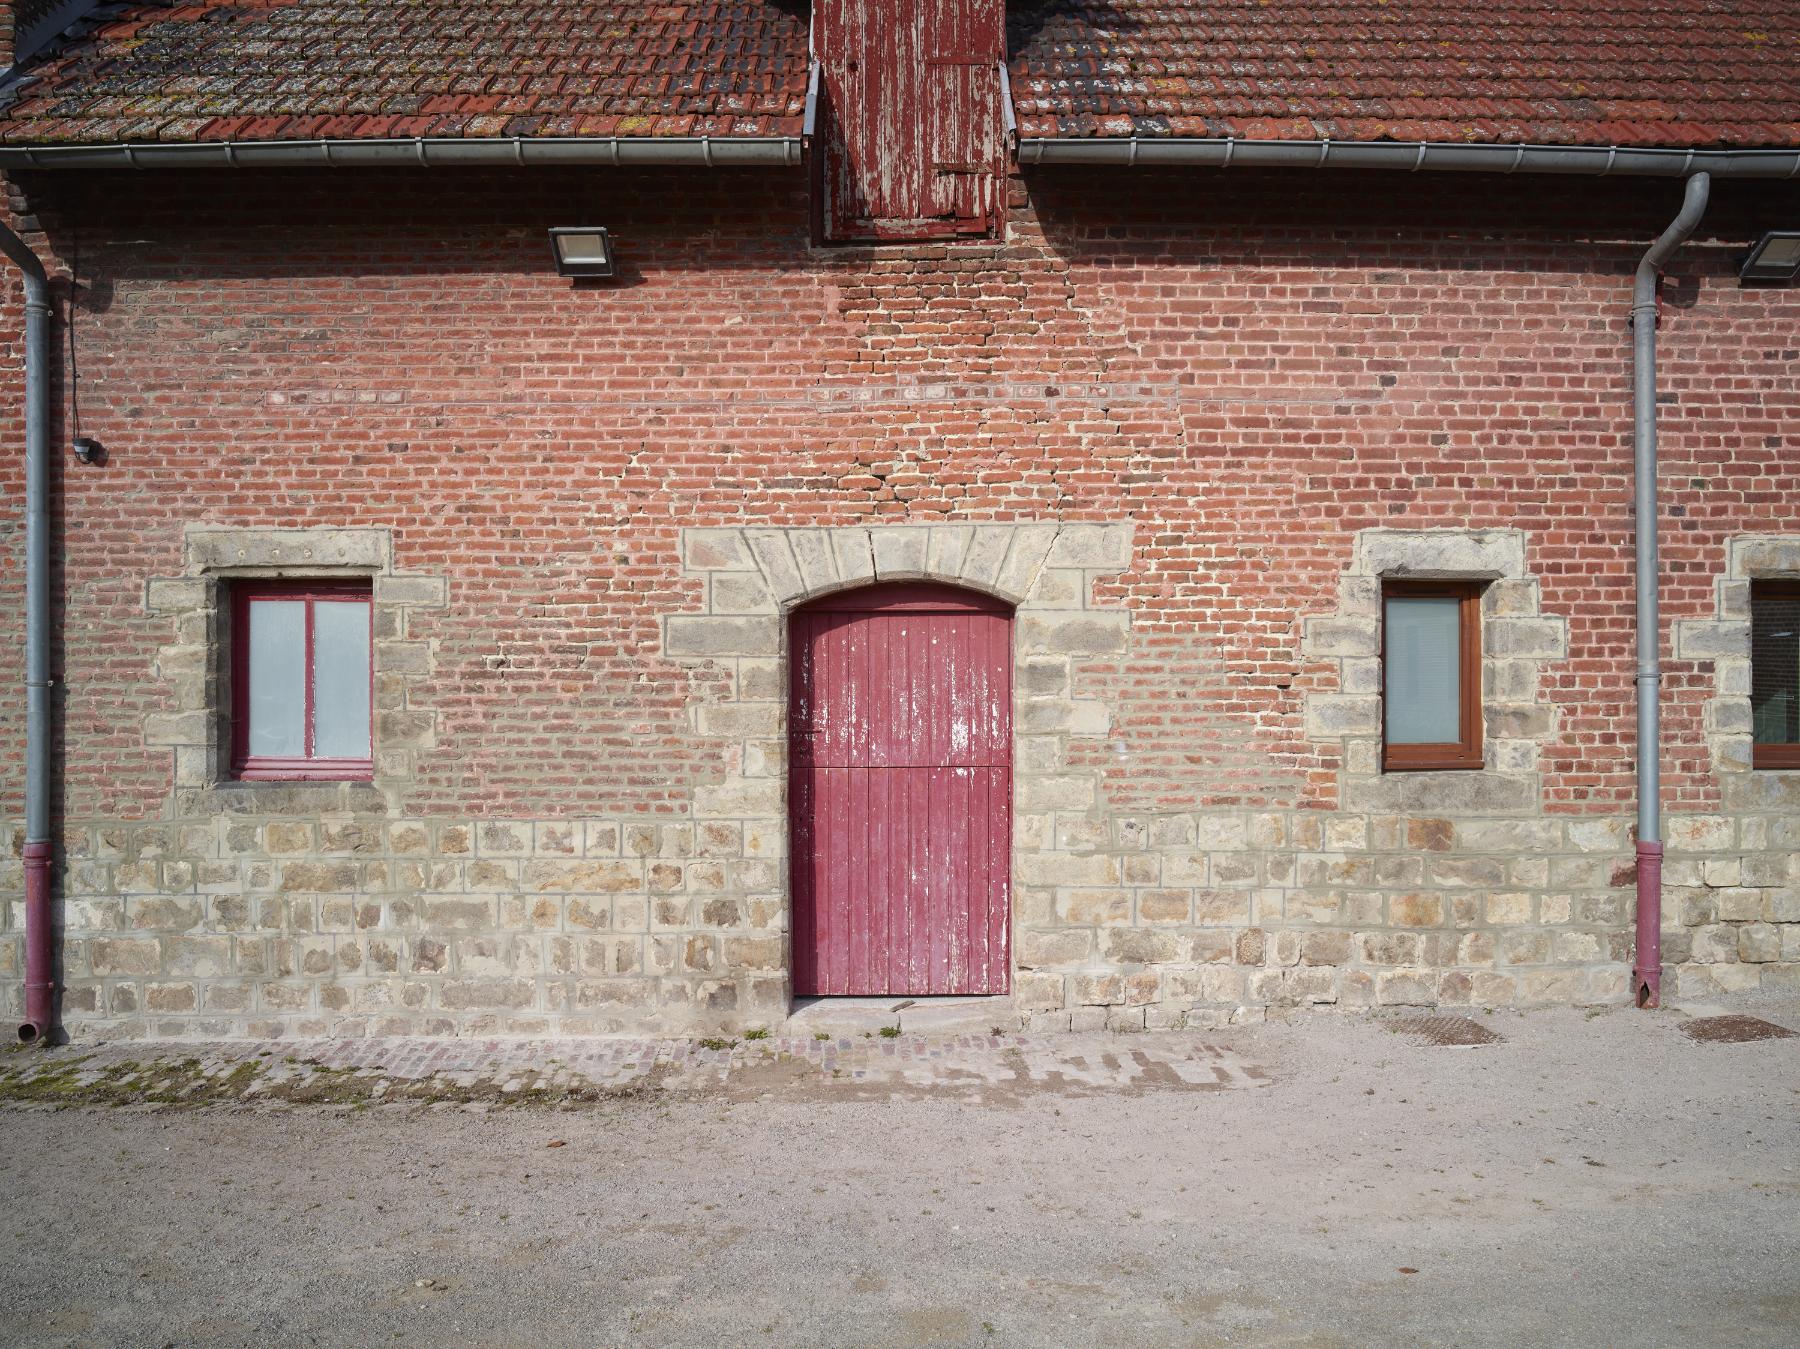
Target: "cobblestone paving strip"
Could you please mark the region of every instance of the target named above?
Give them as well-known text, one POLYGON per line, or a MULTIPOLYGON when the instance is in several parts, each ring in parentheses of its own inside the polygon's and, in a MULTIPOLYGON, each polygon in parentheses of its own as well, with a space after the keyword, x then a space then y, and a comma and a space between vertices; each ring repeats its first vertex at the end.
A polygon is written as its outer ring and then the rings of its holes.
POLYGON ((1263 1085, 1268 1074, 1223 1045, 1187 1034, 1164 1035, 974 1035, 693 1041, 640 1039, 439 1041, 409 1039, 123 1043, 11 1052, 0 1058, 0 1105, 190 1106, 241 1103, 368 1106, 388 1103, 557 1106, 652 1090, 746 1096, 813 1091, 842 1096, 949 1094, 999 1099, 1038 1090, 1077 1095, 1216 1090, 1263 1085))

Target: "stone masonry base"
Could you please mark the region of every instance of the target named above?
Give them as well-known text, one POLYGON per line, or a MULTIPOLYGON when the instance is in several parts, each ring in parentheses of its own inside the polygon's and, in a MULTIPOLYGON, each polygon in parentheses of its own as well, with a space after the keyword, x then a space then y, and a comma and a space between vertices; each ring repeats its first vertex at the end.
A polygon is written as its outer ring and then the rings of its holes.
MULTIPOLYGON (((656 824, 625 821, 423 821, 348 814, 308 820, 230 816, 193 822, 72 825, 63 839, 63 1013, 74 1037, 673 1034, 781 1026, 791 1010, 782 843, 729 820, 656 824)), ((1196 813, 1114 818, 1102 831, 1075 808, 1020 814, 1018 829, 1060 839, 1061 846, 1027 857, 1015 890, 1015 1008, 1030 1028, 1212 1027, 1295 1006, 1608 1004, 1624 1001, 1631 937, 1630 835, 1625 821, 1587 818, 1457 819, 1336 812, 1196 813)), ((1800 988, 1800 815, 1785 810, 1764 817, 1678 817, 1670 822, 1663 946, 1676 998, 1800 988)), ((12 898, 0 936, 0 971, 9 1012, 19 1010, 23 913, 12 898)), ((0 884, 18 894, 18 828, 0 884)))

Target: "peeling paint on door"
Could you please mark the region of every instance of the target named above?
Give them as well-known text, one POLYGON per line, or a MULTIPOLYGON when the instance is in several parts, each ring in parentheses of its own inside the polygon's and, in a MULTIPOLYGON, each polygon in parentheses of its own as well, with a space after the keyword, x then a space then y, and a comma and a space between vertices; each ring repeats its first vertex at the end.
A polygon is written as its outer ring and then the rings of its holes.
POLYGON ((903 583, 850 592, 798 610, 791 621, 791 787, 795 992, 802 995, 995 994, 1009 991, 1011 744, 1011 618, 1005 604, 948 586, 903 583))
POLYGON ((822 83, 816 141, 824 239, 828 241, 897 241, 992 236, 998 232, 1006 167, 1000 66, 1003 50, 1004 6, 1001 0, 819 0, 815 7, 814 40, 822 83))

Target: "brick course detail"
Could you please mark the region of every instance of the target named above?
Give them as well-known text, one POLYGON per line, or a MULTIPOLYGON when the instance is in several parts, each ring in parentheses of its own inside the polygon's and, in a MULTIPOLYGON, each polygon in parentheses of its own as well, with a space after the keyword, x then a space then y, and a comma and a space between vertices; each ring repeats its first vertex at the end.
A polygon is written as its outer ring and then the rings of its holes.
MULTIPOLYGON (((1049 172, 1014 180, 1007 238, 969 246, 813 248, 803 173, 556 171, 235 175, 24 179, 16 205, 56 269, 80 377, 62 382, 58 443, 68 440, 72 394, 107 463, 59 468, 62 982, 75 1036, 664 1033, 778 1024, 789 1012, 785 613, 808 597, 885 577, 949 579, 1016 603, 1013 949, 1016 1005, 1033 1029, 1228 1024, 1285 1005, 1623 1003, 1633 929, 1629 276, 1679 195, 1671 184, 1587 182, 1550 192, 1503 180, 1326 175, 1049 172), (221 781, 218 585, 234 575, 368 575, 377 625, 376 780, 366 784, 221 781), (1410 573, 1484 579, 1488 766, 1478 773, 1383 775, 1377 766, 1379 578, 1410 573), (622 265, 616 284, 570 286, 546 265, 545 228, 593 218, 610 225, 622 265)), ((1740 243, 1800 208, 1795 186, 1728 183, 1667 282, 1662 341, 1667 891, 1663 947, 1676 997, 1800 986, 1800 775, 1747 768, 1747 579, 1800 571, 1800 394, 1790 376, 1800 291, 1737 285, 1740 243)), ((0 1006, 19 1010, 23 694, 16 678, 0 684, 1 812, 14 844, 0 870, 0 1006)), ((0 644, 20 643, 23 532, 15 509, 0 524, 0 644)), ((0 434, 20 442, 20 297, 7 280, 0 434)), ((0 495, 20 500, 18 455, 0 458, 0 495)))

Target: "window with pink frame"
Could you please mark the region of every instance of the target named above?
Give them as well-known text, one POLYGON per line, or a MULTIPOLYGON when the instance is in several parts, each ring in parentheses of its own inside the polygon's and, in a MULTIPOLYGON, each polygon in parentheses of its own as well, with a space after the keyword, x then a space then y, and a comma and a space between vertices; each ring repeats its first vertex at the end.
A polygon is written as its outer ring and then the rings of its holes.
POLYGON ((261 581, 235 583, 232 596, 231 671, 233 714, 232 775, 245 780, 365 780, 372 777, 372 606, 368 582, 261 581))

